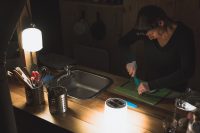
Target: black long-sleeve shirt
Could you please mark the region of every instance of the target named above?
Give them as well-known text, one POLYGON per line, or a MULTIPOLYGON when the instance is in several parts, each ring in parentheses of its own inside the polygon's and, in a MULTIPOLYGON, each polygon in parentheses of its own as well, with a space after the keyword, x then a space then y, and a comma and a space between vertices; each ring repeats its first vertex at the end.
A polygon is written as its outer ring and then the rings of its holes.
MULTIPOLYGON (((193 32, 188 27, 183 24, 179 22, 177 24, 177 28, 168 42, 164 47, 162 47, 158 44, 157 40, 149 40, 146 36, 142 36, 137 34, 138 32, 137 30, 133 29, 120 39, 119 42, 120 46, 124 46, 121 48, 129 49, 129 46, 135 42, 136 41, 142 39, 144 40, 144 59, 143 64, 137 63, 138 66, 137 75, 141 80, 147 81, 150 87, 150 89, 154 89, 167 88, 179 91, 183 91, 186 89, 189 78, 193 75, 194 69, 194 61, 195 63, 194 54, 194 43, 193 32)), ((137 61, 132 54, 128 54, 128 59, 130 63, 131 59, 137 61)))

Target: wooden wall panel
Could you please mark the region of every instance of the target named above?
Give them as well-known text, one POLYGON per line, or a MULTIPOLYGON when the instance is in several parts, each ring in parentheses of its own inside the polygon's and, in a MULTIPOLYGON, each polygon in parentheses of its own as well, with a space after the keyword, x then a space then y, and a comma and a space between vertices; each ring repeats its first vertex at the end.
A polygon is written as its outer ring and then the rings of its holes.
POLYGON ((200 77, 200 0, 176 0, 175 7, 175 15, 176 19, 181 21, 187 25, 192 29, 194 33, 195 43, 196 65, 195 73, 193 77, 190 81, 190 87, 193 88, 200 89, 199 81, 200 77))
POLYGON ((158 6, 159 6, 163 9, 164 9, 168 16, 172 17, 170 18, 175 18, 175 1, 173 0, 157 0, 157 2, 158 6))
POLYGON ((123 32, 122 34, 128 33, 127 32, 134 27, 137 15, 139 8, 139 3, 138 1, 140 0, 133 0, 129 1, 131 0, 127 1, 124 3, 123 17, 122 15, 123 19, 122 17, 123 21, 123 26, 122 24, 123 29, 122 32, 123 32))
POLYGON ((187 24, 190 25, 194 22, 195 22, 194 19, 196 15, 196 11, 198 8, 198 3, 197 5, 198 0, 176 0, 175 3, 175 14, 177 19, 183 21, 187 24))
POLYGON ((112 73, 123 75, 121 69, 125 69, 124 66, 120 66, 121 63, 119 59, 120 58, 119 51, 117 45, 117 41, 120 37, 126 33, 132 28, 133 28, 136 20, 137 14, 140 8, 146 5, 157 5, 164 9, 168 15, 172 18, 176 20, 180 20, 181 21, 193 29, 195 35, 196 49, 196 62, 197 62, 195 74, 191 81, 191 86, 194 86, 196 88, 200 88, 200 84, 198 84, 198 79, 200 79, 200 35, 200 0, 124 0, 124 4, 121 6, 114 6, 98 4, 93 4, 85 2, 70 2, 66 0, 60 0, 60 6, 62 27, 63 43, 65 51, 65 54, 71 56, 73 49, 73 45, 78 43, 79 44, 87 45, 93 47, 101 48, 106 49, 110 53, 111 63, 111 67, 112 73), (86 19, 90 27, 96 21, 96 17, 95 12, 99 11, 107 29, 107 34, 104 40, 99 41, 92 39, 91 34, 89 33, 83 36, 75 36, 73 32, 73 26, 75 22, 77 22, 80 17, 80 11, 85 9, 86 13, 86 19))
POLYGON ((73 38, 72 34, 73 28, 73 24, 79 19, 75 19, 79 17, 78 11, 79 7, 76 5, 75 4, 71 5, 65 3, 65 1, 60 0, 60 7, 61 21, 62 35, 62 39, 64 50, 65 55, 70 56, 72 56, 72 47, 71 45, 75 39, 76 38, 73 38))
POLYGON ((61 16, 62 28, 63 44, 65 49, 65 53, 69 53, 67 55, 71 56, 72 54, 71 48, 72 50, 74 44, 79 44, 106 49, 109 49, 114 44, 113 41, 117 40, 117 36, 119 38, 120 35, 122 30, 122 8, 121 6, 117 6, 101 5, 87 3, 79 2, 73 2, 62 0, 60 0, 60 6, 61 16), (96 40, 92 37, 90 29, 93 24, 97 21, 97 18, 96 13, 99 11, 101 20, 102 20, 106 27, 106 35, 104 39, 102 40, 96 40), (74 25, 80 20, 81 12, 82 11, 86 12, 85 13, 85 22, 86 20, 88 25, 89 30, 87 34, 79 35, 75 34, 74 29, 74 25))

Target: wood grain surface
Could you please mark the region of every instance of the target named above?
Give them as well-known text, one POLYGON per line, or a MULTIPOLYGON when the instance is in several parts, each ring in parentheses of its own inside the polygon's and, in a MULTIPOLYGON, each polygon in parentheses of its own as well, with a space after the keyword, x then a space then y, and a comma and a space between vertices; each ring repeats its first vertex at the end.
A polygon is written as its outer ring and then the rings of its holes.
POLYGON ((112 89, 122 84, 128 80, 125 78, 110 74, 90 69, 87 70, 97 73, 108 76, 114 81, 110 88, 106 91, 101 93, 101 94, 94 98, 86 100, 79 100, 68 97, 68 109, 66 113, 62 114, 55 115, 51 115, 49 111, 47 96, 47 92, 45 92, 45 105, 37 106, 27 106, 25 97, 24 88, 23 86, 16 82, 10 82, 10 89, 12 100, 13 106, 29 113, 41 119, 45 120, 62 128, 66 129, 66 131, 71 131, 77 133, 99 133, 108 132, 107 125, 105 125, 104 112, 104 104, 106 99, 112 97, 120 97, 124 99, 134 103, 138 105, 138 108, 128 108, 127 115, 127 119, 124 123, 126 129, 121 128, 120 130, 127 132, 134 133, 163 133, 162 124, 162 120, 173 115, 173 100, 168 99, 164 100, 156 106, 152 106, 132 100, 122 96, 111 93, 110 89, 112 89))

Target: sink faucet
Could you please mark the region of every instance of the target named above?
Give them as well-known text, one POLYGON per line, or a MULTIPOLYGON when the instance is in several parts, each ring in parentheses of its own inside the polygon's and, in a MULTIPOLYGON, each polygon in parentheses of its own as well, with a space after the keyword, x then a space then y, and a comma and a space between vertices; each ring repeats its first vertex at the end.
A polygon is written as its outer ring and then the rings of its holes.
POLYGON ((66 70, 66 75, 67 77, 71 75, 71 70, 72 66, 68 65, 67 64, 64 68, 65 72, 66 70))
POLYGON ((67 65, 64 67, 64 71, 67 73, 61 76, 56 80, 58 86, 59 84, 60 86, 60 81, 64 78, 69 78, 71 75, 71 70, 72 66, 71 65, 67 65))

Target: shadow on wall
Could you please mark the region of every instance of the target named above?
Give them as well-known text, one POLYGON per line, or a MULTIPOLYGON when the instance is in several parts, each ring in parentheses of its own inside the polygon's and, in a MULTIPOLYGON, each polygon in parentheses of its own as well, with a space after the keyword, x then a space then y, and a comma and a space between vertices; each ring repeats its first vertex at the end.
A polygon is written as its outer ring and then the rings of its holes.
POLYGON ((21 133, 45 133, 49 132, 60 133, 73 133, 62 128, 55 126, 55 125, 44 120, 34 116, 28 113, 23 111, 16 108, 14 108, 14 110, 16 118, 16 123, 18 128, 18 132, 21 133))
POLYGON ((193 88, 191 89, 195 88, 193 89, 198 90, 200 91, 200 86, 199 82, 200 76, 200 39, 198 39, 200 34, 200 31, 198 31, 195 35, 195 42, 196 40, 195 45, 195 70, 194 74, 189 83, 189 87, 193 88))
POLYGON ((110 58, 109 53, 105 50, 92 47, 89 47, 81 45, 75 45, 74 48, 74 54, 73 54, 75 61, 76 59, 77 64, 83 65, 86 66, 97 69, 102 70, 108 72, 110 71, 110 58))

